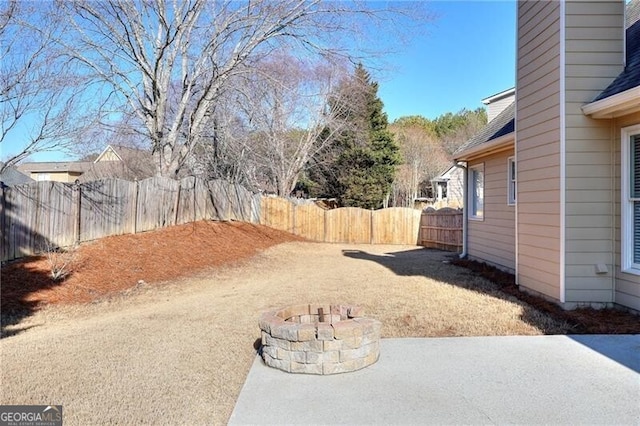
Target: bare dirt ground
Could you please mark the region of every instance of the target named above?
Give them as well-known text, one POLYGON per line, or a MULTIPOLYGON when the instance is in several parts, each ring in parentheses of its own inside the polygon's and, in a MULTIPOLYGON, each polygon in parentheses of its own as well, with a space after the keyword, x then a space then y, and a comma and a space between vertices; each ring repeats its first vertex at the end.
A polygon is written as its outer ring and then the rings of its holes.
POLYGON ((363 306, 370 316, 383 321, 383 337, 413 336, 524 335, 575 332, 575 323, 543 312, 502 291, 499 286, 462 267, 449 264, 450 254, 409 246, 332 245, 303 242, 287 234, 254 225, 206 222, 137 235, 108 238, 80 247, 78 268, 65 282, 56 285, 46 280, 46 266, 37 258, 11 265, 2 271, 3 338, 0 342, 1 370, 0 404, 63 404, 65 424, 225 424, 256 353, 255 345, 259 335, 256 318, 265 310, 301 303, 343 303, 363 306))

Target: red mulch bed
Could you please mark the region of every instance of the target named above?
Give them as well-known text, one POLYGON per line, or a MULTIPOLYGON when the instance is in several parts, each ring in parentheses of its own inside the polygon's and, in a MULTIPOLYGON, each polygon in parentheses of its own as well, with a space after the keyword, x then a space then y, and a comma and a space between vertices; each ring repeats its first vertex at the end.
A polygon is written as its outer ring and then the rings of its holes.
POLYGON ((109 237, 83 244, 77 250, 77 257, 72 273, 62 281, 54 282, 49 275, 51 269, 46 257, 31 257, 10 263, 1 269, 0 308, 3 314, 36 309, 44 304, 86 303, 105 296, 121 292, 136 286, 141 281, 151 284, 170 280, 210 268, 246 259, 267 248, 284 242, 304 240, 291 234, 263 226, 239 222, 218 222, 202 221, 143 233, 109 237))
POLYGON ((519 287, 515 284, 515 276, 481 262, 466 260, 454 259, 451 263, 464 267, 478 274, 499 285, 502 291, 509 294, 541 311, 572 325, 574 334, 640 334, 640 315, 616 309, 604 309, 598 310, 590 308, 584 308, 568 311, 555 304, 540 297, 520 291, 519 287))

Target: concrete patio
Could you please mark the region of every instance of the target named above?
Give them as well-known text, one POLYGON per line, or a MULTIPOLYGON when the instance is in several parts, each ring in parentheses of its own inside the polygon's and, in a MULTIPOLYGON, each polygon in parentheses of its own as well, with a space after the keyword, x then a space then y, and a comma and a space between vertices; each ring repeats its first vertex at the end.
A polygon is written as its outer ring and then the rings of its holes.
POLYGON ((247 378, 228 424, 468 424, 640 424, 640 335, 577 335, 573 336, 533 336, 385 339, 381 341, 381 357, 376 364, 357 372, 328 376, 290 374, 268 367, 257 357, 247 378))

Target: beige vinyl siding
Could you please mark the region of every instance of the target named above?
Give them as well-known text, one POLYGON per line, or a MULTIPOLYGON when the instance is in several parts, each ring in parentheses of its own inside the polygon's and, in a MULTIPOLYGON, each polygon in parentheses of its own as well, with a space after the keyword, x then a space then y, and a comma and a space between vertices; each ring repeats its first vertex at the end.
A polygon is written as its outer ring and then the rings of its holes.
POLYGON ((464 173, 462 168, 454 168, 450 173, 449 180, 447 184, 447 206, 453 208, 462 208, 464 204, 463 202, 464 192, 463 180, 464 178, 464 173))
POLYGON ((518 166, 517 172, 518 248, 518 272, 517 281, 519 285, 559 300, 560 296, 560 180, 560 8, 558 2, 523 1, 518 3, 518 34, 516 123, 517 135, 516 145, 518 166))
POLYGON ((494 119, 498 115, 512 103, 516 95, 511 95, 504 98, 490 103, 486 106, 487 112, 487 120, 490 121, 494 119))
POLYGON ((640 311, 640 276, 621 272, 621 182, 621 129, 630 126, 640 124, 640 113, 636 113, 627 116, 621 117, 615 120, 613 124, 614 129, 613 133, 614 137, 614 160, 613 164, 615 181, 615 188, 613 194, 614 199, 615 235, 615 303, 640 311))
POLYGON ((507 205, 507 159, 513 155, 513 150, 499 153, 470 162, 469 166, 484 164, 484 215, 483 220, 470 220, 468 224, 468 253, 471 258, 483 261, 511 272, 515 272, 515 207, 507 205))
POLYGON ((566 304, 571 305, 591 302, 614 303, 613 253, 614 249, 613 197, 614 189, 612 161, 613 157, 612 128, 608 121, 590 119, 582 113, 581 107, 592 100, 610 84, 623 68, 623 51, 624 3, 619 1, 566 1, 565 36, 565 130, 565 272, 566 304), (607 38, 595 40, 580 30, 585 28, 599 28, 607 34, 607 38), (610 272, 605 274, 596 274, 596 264, 606 264, 610 272))

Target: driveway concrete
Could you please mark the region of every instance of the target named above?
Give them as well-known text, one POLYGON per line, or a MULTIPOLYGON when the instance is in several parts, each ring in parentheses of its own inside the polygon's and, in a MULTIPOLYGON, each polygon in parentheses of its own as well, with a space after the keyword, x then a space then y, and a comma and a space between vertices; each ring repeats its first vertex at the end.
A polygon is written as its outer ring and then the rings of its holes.
POLYGON ((257 357, 249 373, 229 422, 236 425, 243 424, 617 424, 640 425, 640 335, 595 335, 591 336, 534 336, 386 339, 381 340, 381 357, 377 363, 357 372, 328 376, 290 374, 268 367, 257 357))

